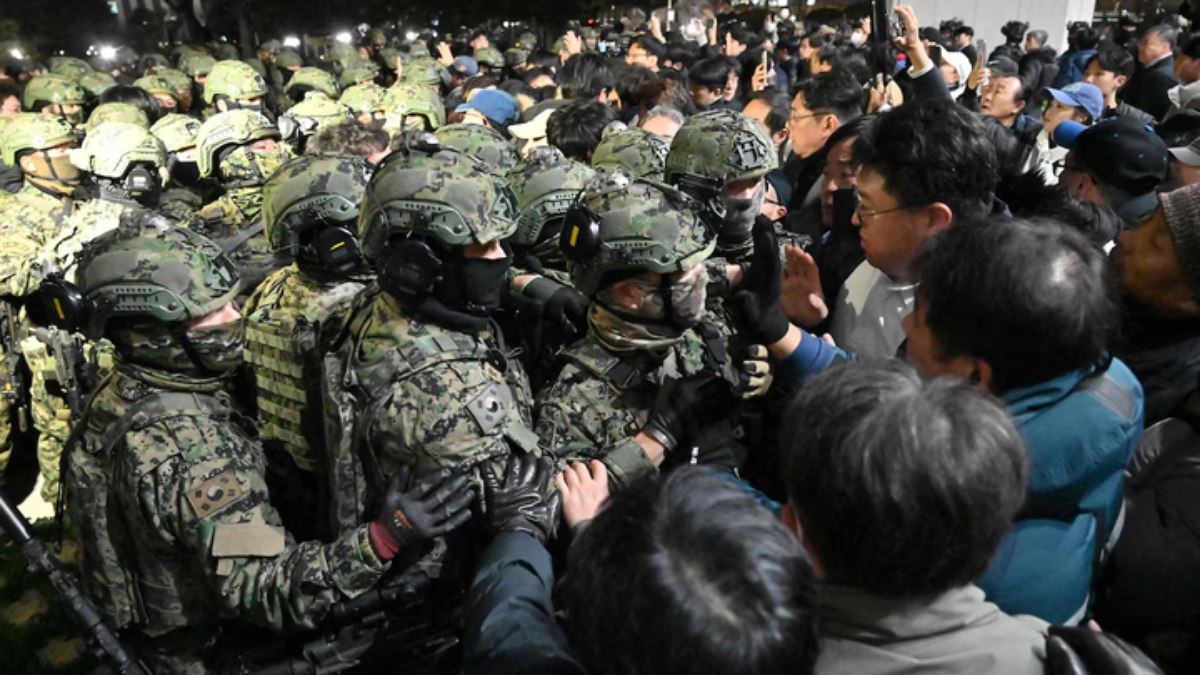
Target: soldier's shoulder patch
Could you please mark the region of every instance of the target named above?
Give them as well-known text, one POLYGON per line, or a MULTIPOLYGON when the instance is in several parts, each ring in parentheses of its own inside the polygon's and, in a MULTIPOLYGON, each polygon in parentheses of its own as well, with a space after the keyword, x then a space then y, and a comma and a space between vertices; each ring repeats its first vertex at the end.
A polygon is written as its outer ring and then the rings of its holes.
POLYGON ((196 485, 189 486, 186 493, 186 498, 199 517, 209 517, 241 499, 245 495, 245 490, 233 469, 227 469, 196 485))

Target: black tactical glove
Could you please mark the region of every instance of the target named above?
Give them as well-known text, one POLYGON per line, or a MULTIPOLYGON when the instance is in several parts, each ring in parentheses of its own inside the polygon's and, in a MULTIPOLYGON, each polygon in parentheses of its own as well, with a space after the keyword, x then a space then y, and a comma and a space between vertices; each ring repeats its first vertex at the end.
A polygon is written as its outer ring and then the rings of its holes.
POLYGON ((589 306, 588 298, 574 289, 563 285, 551 295, 544 305, 543 312, 543 320, 551 325, 560 328, 567 334, 581 335, 587 331, 587 317, 589 306))
POLYGON ((502 478, 496 475, 489 464, 484 466, 483 475, 488 528, 494 535, 506 532, 525 532, 534 536, 544 543, 550 535, 558 519, 562 496, 555 490, 549 498, 545 496, 553 476, 553 464, 548 460, 522 454, 512 456, 502 478))
POLYGON ((754 250, 750 266, 739 289, 730 296, 729 305, 738 317, 741 326, 755 342, 768 346, 780 340, 786 335, 790 325, 780 306, 782 286, 782 267, 778 242, 773 226, 769 220, 758 218, 753 229, 754 250))
POLYGON ((739 378, 739 393, 742 399, 756 398, 766 394, 773 382, 773 376, 767 349, 761 345, 750 345, 747 350, 740 367, 739 378))
POLYGON ((685 435, 695 430, 714 417, 728 417, 736 408, 736 398, 729 383, 705 371, 682 379, 665 382, 659 389, 654 407, 643 430, 669 451, 678 447, 685 435))
POLYGON ((466 476, 445 468, 414 481, 409 467, 402 467, 394 477, 385 495, 382 511, 372 525, 371 532, 376 551, 381 553, 389 551, 393 554, 450 532, 465 523, 472 515, 469 507, 475 496, 466 476))

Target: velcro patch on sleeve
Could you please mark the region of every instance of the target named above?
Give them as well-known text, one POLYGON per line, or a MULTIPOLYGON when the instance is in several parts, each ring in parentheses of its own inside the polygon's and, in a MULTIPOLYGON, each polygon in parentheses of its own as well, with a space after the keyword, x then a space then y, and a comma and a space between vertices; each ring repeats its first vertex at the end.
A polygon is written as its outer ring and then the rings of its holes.
POLYGON ((274 557, 285 551, 285 537, 283 529, 259 522, 260 523, 226 524, 217 525, 214 531, 211 551, 213 556, 218 558, 241 557, 274 557))

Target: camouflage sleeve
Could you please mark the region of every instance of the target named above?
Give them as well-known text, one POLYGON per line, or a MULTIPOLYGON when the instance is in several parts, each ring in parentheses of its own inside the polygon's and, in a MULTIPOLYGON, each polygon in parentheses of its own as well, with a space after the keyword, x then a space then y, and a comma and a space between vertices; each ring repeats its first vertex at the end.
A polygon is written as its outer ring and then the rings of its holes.
POLYGON ((479 361, 451 361, 439 364, 402 380, 376 413, 369 431, 372 447, 392 461, 413 468, 419 475, 442 468, 473 467, 486 460, 508 456, 511 452, 508 435, 512 426, 525 427, 519 404, 513 397, 508 384, 498 372, 479 361))
POLYGON ((264 478, 265 466, 260 447, 225 426, 200 418, 178 417, 126 435, 129 456, 138 461, 140 447, 175 445, 181 451, 146 473, 135 468, 138 516, 151 527, 133 536, 151 538, 139 549, 152 550, 167 545, 182 553, 199 582, 207 587, 226 613, 277 630, 315 628, 334 603, 363 593, 379 581, 386 566, 371 550, 366 524, 348 532, 332 543, 293 543, 282 527, 279 515, 271 505, 264 478))
POLYGON ((606 383, 567 366, 557 382, 543 394, 537 410, 536 430, 543 448, 559 461, 599 459, 604 462, 616 486, 625 486, 643 476, 654 473, 657 469, 634 438, 644 425, 646 413, 621 401, 606 383))

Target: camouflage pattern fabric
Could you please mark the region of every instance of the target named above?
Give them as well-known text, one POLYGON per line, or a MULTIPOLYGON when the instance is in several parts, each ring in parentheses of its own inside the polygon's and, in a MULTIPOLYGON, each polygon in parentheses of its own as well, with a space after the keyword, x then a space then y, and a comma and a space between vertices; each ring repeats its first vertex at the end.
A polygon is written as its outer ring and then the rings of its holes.
MULTIPOLYGON (((219 244, 239 235, 244 229, 257 226, 261 219, 262 203, 262 192, 260 187, 232 189, 213 202, 205 206, 185 225, 219 244)), ((247 239, 237 250, 226 253, 237 267, 243 283, 243 290, 238 302, 244 302, 245 298, 272 272, 287 263, 278 258, 268 243, 265 231, 261 231, 247 239)))
POLYGON ((97 106, 88 117, 86 125, 87 129, 95 129, 101 124, 113 121, 131 123, 149 129, 150 124, 145 112, 133 105, 119 102, 111 102, 97 106))
POLYGON ((487 47, 474 51, 473 57, 479 64, 488 66, 495 69, 502 69, 505 65, 505 59, 502 53, 497 49, 493 47, 487 47))
POLYGON ((302 67, 293 74, 285 89, 285 93, 295 101, 303 96, 299 90, 302 88, 323 93, 331 99, 337 99, 340 92, 337 80, 334 75, 319 68, 311 67, 302 67))
POLYGON ((439 96, 426 85, 398 84, 386 90, 379 108, 385 112, 386 118, 385 129, 394 135, 402 129, 413 125, 408 116, 418 116, 423 122, 426 130, 436 131, 445 125, 446 121, 445 109, 439 96))
POLYGON ((350 86, 345 89, 339 98, 339 102, 348 107, 357 115, 370 114, 384 110, 383 104, 385 92, 384 88, 372 82, 369 82, 350 86))
POLYGON ((79 85, 89 97, 97 98, 107 90, 118 85, 117 81, 111 74, 104 72, 90 72, 82 76, 78 81, 79 85))
POLYGON ((637 128, 607 131, 593 153, 591 163, 593 167, 610 171, 623 171, 631 177, 661 182, 670 146, 666 140, 659 136, 637 128))
POLYGON ((740 112, 731 110, 716 110, 694 115, 680 128, 672 142, 665 163, 665 180, 673 185, 685 174, 718 179, 723 182, 760 178, 778 167, 777 154, 767 133, 758 123, 740 112))
POLYGON ((512 171, 520 162, 520 155, 515 145, 506 139, 498 132, 482 125, 471 123, 459 123, 441 127, 436 130, 437 137, 445 145, 481 160, 493 171, 503 176, 512 171))
MULTIPOLYGON (((560 462, 597 459, 605 463, 615 488, 624 487, 657 470, 635 439, 646 423, 653 408, 659 387, 667 376, 681 378, 705 372, 705 345, 698 333, 693 329, 687 331, 665 356, 656 357, 648 352, 639 352, 634 356, 618 356, 604 347, 593 332, 561 354, 560 359, 565 364, 553 383, 539 395, 536 414, 538 435, 542 446, 560 462), (626 388, 613 380, 613 369, 622 364, 623 357, 639 369, 644 377, 626 388)), ((727 363, 720 375, 734 385, 738 380, 736 369, 727 363)))
POLYGON ((44 101, 49 104, 83 104, 86 100, 86 94, 82 88, 73 81, 62 77, 50 75, 32 77, 25 86, 22 103, 26 110, 35 111, 35 103, 44 101))
POLYGON ((265 80, 247 64, 237 60, 222 60, 212 65, 205 81, 203 96, 205 104, 213 105, 216 96, 220 95, 235 100, 243 100, 265 96, 268 92, 265 80))
POLYGON ((83 444, 72 454, 67 481, 67 509, 83 535, 82 577, 85 588, 115 626, 130 628, 142 637, 142 656, 157 673, 216 673, 204 660, 218 621, 231 617, 277 630, 313 628, 335 602, 359 595, 378 582, 386 566, 372 552, 366 524, 347 532, 330 544, 292 542, 271 505, 264 477, 265 468, 261 449, 235 414, 221 402, 223 380, 197 380, 120 364, 111 381, 99 392, 89 416, 83 444), (122 423, 131 407, 142 401, 142 413, 134 424, 122 423), (111 429, 127 429, 107 445, 111 429))
MULTIPOLYGON (((511 183, 517 200, 518 216, 518 228, 509 240, 513 245, 526 248, 533 247, 543 239, 542 230, 549 221, 563 218, 569 209, 578 199, 580 193, 595 174, 587 165, 566 159, 556 148, 540 149, 513 171, 511 183)), ((557 259, 553 261, 538 256, 545 265, 555 261, 557 269, 566 269, 555 239, 552 250, 546 250, 547 257, 557 259)))
POLYGON ((94 71, 92 67, 85 61, 76 57, 62 56, 54 56, 49 59, 50 67, 50 74, 59 76, 77 82, 86 75, 94 71))

